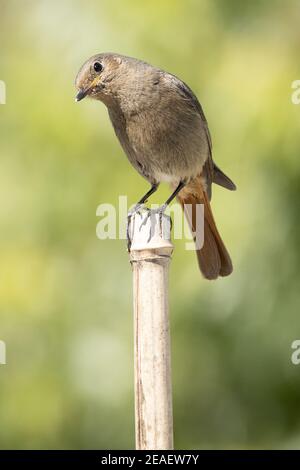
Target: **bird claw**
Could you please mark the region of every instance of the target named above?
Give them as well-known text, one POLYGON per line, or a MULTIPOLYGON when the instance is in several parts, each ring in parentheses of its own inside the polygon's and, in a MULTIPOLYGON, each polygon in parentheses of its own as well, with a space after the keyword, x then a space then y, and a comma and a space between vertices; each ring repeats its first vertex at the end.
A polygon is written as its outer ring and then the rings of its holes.
POLYGON ((127 251, 130 252, 131 246, 130 227, 131 220, 134 215, 137 214, 141 215, 141 211, 148 208, 145 208, 143 203, 137 203, 136 206, 135 204, 131 210, 130 209, 127 215, 127 227, 126 231, 127 243, 127 251))
POLYGON ((145 209, 147 212, 147 214, 143 221, 141 225, 145 225, 150 217, 152 217, 151 218, 157 214, 159 214, 160 218, 160 223, 162 218, 162 217, 167 207, 167 204, 164 204, 155 209, 150 209, 146 207, 145 209))
POLYGON ((148 242, 150 241, 154 233, 155 219, 154 217, 157 213, 159 216, 159 223, 160 231, 162 231, 162 218, 165 211, 168 205, 164 204, 159 207, 155 209, 152 209, 146 208, 147 213, 142 223, 141 222, 140 231, 142 226, 147 224, 150 216, 151 221, 150 228, 148 242))
POLYGON ((165 212, 168 206, 166 203, 155 209, 150 209, 143 204, 137 204, 133 208, 128 214, 127 229, 127 248, 130 252, 131 244, 131 240, 129 230, 131 219, 133 215, 137 213, 141 216, 141 209, 146 212, 145 216, 142 221, 139 230, 141 231, 142 227, 148 223, 149 218, 151 219, 149 235, 148 241, 149 243, 152 238, 155 231, 155 217, 158 213, 159 217, 159 222, 160 232, 162 232, 162 219, 165 212))
POLYGON ((143 203, 137 203, 137 204, 133 206, 133 207, 128 213, 128 218, 130 219, 133 215, 137 213, 140 214, 141 214, 141 210, 145 208, 143 203))

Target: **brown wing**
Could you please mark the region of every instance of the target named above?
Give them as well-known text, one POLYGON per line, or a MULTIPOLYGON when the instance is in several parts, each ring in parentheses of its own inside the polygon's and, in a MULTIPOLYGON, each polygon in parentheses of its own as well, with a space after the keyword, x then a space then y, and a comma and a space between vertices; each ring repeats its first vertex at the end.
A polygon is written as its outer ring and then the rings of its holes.
POLYGON ((178 89, 181 94, 183 94, 184 98, 189 100, 191 104, 197 111, 200 114, 206 134, 209 151, 207 159, 203 167, 202 176, 205 181, 206 185, 206 190, 209 200, 211 200, 212 190, 212 184, 213 182, 227 189, 231 190, 235 190, 236 186, 229 177, 225 175, 221 169, 214 163, 212 156, 212 141, 206 118, 202 107, 200 103, 195 95, 189 87, 185 83, 181 81, 176 77, 174 77, 178 89))

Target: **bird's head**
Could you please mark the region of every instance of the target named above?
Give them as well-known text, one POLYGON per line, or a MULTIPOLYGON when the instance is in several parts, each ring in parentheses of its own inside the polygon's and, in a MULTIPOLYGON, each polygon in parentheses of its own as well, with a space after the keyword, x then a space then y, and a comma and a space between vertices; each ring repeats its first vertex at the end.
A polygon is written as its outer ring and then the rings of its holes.
POLYGON ((101 101, 106 102, 113 98, 116 87, 113 83, 117 80, 121 73, 120 69, 124 68, 124 61, 120 55, 105 53, 107 54, 99 54, 92 57, 86 61, 80 69, 75 80, 75 85, 77 89, 76 101, 80 101, 87 96, 101 101))

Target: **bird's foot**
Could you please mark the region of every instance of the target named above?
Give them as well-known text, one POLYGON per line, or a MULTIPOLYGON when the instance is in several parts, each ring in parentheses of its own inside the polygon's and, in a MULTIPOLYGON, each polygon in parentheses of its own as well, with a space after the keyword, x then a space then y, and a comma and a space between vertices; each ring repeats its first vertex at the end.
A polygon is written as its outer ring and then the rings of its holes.
POLYGON ((158 219, 160 234, 161 236, 162 234, 163 216, 169 204, 166 203, 154 209, 150 209, 143 204, 138 204, 128 213, 127 228, 127 248, 129 252, 131 248, 130 225, 132 216, 137 213, 141 215, 143 210, 143 219, 140 226, 140 230, 147 224, 150 217, 150 226, 148 242, 151 240, 155 232, 155 226, 157 223, 157 215, 159 216, 158 219))
POLYGON ((162 217, 168 205, 166 204, 164 204, 155 209, 150 209, 146 207, 144 208, 147 212, 144 219, 142 223, 142 225, 145 225, 150 217, 152 222, 158 213, 159 215, 159 219, 161 223, 161 221, 162 217))
POLYGON ((143 209, 145 209, 145 207, 144 203, 137 203, 129 210, 128 215, 129 220, 133 215, 137 213, 140 214, 143 209))
POLYGON ((127 249, 129 253, 130 251, 131 246, 130 227, 132 217, 136 214, 141 214, 141 211, 145 209, 144 204, 142 203, 138 203, 134 205, 132 209, 130 209, 127 215, 127 227, 126 231, 127 243, 127 249))
POLYGON ((167 207, 169 206, 166 203, 162 205, 155 209, 144 208, 147 212, 143 221, 141 225, 146 225, 150 217, 151 222, 150 225, 149 237, 148 242, 150 241, 153 236, 155 232, 156 216, 159 215, 159 223, 160 231, 162 231, 162 219, 167 207))

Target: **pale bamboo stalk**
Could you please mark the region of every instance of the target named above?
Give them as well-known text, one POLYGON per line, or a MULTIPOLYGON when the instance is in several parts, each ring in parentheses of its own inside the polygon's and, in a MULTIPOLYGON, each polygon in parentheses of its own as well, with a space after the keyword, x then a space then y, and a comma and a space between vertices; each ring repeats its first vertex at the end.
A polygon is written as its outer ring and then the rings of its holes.
POLYGON ((173 449, 173 430, 170 341, 168 295, 168 277, 169 265, 173 248, 170 238, 171 225, 169 216, 152 213, 151 217, 147 217, 147 213, 133 215, 129 223, 131 243, 130 258, 133 270, 134 329, 135 398, 135 412, 136 450, 160 450, 173 449))

